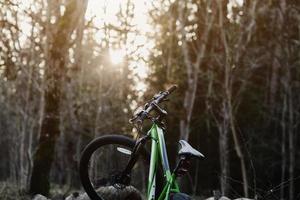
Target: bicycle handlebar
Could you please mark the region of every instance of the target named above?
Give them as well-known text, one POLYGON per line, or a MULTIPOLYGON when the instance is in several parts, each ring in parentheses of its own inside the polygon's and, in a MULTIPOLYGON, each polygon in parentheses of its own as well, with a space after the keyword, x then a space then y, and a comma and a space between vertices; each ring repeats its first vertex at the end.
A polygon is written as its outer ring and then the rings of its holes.
POLYGON ((177 88, 177 86, 175 85, 172 86, 166 91, 170 94, 176 90, 177 88))
POLYGON ((159 92, 158 94, 154 95, 154 96, 151 101, 145 104, 145 108, 130 119, 129 122, 132 123, 135 121, 141 123, 147 118, 149 113, 155 108, 160 109, 158 106, 158 104, 162 102, 162 101, 166 99, 166 97, 176 90, 177 86, 175 85, 174 85, 170 87, 170 88, 163 92, 159 92))

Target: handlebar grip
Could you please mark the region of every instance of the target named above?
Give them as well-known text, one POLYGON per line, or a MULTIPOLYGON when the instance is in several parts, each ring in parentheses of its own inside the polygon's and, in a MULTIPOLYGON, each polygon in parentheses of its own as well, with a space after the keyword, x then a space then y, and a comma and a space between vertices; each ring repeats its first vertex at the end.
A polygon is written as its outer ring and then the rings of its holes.
POLYGON ((170 87, 167 91, 169 94, 176 90, 178 88, 176 87, 178 86, 174 85, 170 87))

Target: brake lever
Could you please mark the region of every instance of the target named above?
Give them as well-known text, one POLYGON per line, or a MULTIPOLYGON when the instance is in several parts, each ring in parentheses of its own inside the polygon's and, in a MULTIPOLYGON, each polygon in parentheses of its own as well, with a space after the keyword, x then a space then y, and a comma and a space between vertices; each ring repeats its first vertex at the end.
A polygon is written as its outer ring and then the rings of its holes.
POLYGON ((135 116, 131 118, 130 117, 129 122, 131 124, 135 123, 134 122, 137 118, 137 116, 135 116))
POLYGON ((151 104, 153 105, 155 110, 158 112, 160 112, 158 113, 164 116, 166 116, 168 114, 166 110, 162 109, 160 106, 155 103, 151 104))

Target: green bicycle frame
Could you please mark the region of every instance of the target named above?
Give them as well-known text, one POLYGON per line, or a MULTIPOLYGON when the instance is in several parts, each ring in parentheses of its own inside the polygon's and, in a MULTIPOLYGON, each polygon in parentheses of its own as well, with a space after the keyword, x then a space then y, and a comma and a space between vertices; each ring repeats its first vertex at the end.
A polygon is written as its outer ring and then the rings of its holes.
POLYGON ((149 172, 148 181, 147 200, 152 200, 156 199, 161 200, 168 200, 171 192, 175 193, 180 192, 179 189, 175 174, 172 174, 170 171, 169 165, 166 148, 163 131, 158 125, 154 124, 150 130, 151 139, 152 141, 151 148, 150 167, 149 172), (163 189, 161 193, 158 198, 156 196, 155 198, 156 179, 155 181, 156 176, 157 168, 160 161, 162 166, 163 166, 163 170, 166 184, 163 187, 163 189))

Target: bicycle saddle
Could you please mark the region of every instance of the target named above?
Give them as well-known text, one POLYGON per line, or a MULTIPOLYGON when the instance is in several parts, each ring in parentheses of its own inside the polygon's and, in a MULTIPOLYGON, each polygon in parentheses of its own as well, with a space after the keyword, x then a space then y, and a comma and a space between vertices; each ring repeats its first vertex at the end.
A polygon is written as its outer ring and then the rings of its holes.
POLYGON ((181 146, 181 148, 178 153, 181 157, 181 155, 185 155, 199 158, 204 157, 205 157, 205 156, 195 149, 187 142, 184 140, 180 140, 179 142, 181 146))

